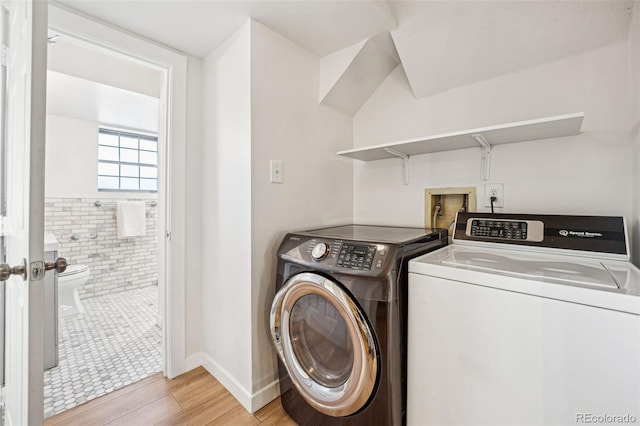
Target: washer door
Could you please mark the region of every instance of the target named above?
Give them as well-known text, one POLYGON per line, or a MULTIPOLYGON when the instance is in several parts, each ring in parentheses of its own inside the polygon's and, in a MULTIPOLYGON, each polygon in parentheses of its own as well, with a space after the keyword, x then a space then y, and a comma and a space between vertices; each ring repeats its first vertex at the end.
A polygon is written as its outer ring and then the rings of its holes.
POLYGON ((373 333, 361 309, 339 284, 314 273, 301 273, 290 278, 276 295, 271 310, 270 320, 272 337, 279 355, 288 372, 292 382, 298 391, 313 408, 329 416, 342 417, 356 413, 365 406, 375 389, 379 368, 378 347, 373 333))

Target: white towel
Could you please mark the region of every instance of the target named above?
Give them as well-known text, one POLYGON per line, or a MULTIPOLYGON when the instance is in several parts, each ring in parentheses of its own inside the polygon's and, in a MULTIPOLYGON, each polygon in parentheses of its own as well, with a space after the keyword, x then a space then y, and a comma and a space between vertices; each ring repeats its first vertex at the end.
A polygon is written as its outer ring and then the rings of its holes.
POLYGON ((141 236, 145 236, 146 232, 146 216, 145 201, 118 201, 117 204, 116 214, 117 224, 117 235, 118 239, 141 236))

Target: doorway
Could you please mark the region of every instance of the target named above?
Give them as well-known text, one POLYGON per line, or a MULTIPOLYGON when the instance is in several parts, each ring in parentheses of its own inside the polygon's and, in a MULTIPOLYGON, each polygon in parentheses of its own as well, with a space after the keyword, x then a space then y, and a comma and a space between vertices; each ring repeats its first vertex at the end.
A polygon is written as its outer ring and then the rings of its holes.
POLYGON ((57 306, 51 319, 45 323, 45 346, 44 415, 50 417, 163 370, 162 320, 165 310, 159 309, 159 267, 160 247, 159 216, 165 217, 158 184, 166 173, 158 158, 166 149, 165 139, 159 136, 160 129, 165 128, 160 110, 164 72, 159 68, 85 40, 51 30, 48 64, 45 208, 45 257, 64 256, 71 265, 46 288, 57 288, 44 303, 57 306), (122 208, 134 209, 122 214, 122 208))
MULTIPOLYGON (((49 4, 49 27, 63 34, 76 36, 81 39, 160 68, 164 76, 160 109, 166 125, 159 130, 159 138, 166 147, 166 152, 160 154, 159 163, 164 165, 165 174, 159 180, 158 203, 165 207, 159 210, 158 243, 160 248, 158 285, 160 289, 158 306, 163 314, 162 351, 162 371, 170 379, 185 371, 185 263, 185 209, 184 185, 186 177, 185 160, 187 58, 182 55, 95 21, 70 12, 59 6, 49 4)), ((24 397, 18 400, 32 413, 41 407, 43 390, 41 381, 29 381, 24 397)), ((30 371, 39 370, 42 346, 35 344, 33 356, 25 357, 16 345, 5 347, 5 354, 11 355, 13 360, 35 359, 39 362, 29 364, 30 371)), ((3 395, 15 402, 17 393, 3 395)), ((18 263, 17 259, 9 259, 14 263, 18 263)), ((6 391, 0 388, 0 396, 6 391)))
POLYGON ((186 217, 186 199, 184 189, 186 185, 187 93, 187 57, 181 54, 94 20, 69 11, 59 5, 48 4, 48 25, 50 30, 62 35, 67 35, 91 45, 105 48, 114 54, 128 57, 131 61, 159 69, 163 73, 162 92, 160 98, 159 115, 165 117, 158 131, 159 144, 167 148, 159 153, 158 163, 164 165, 163 172, 158 181, 158 213, 158 245, 159 249, 158 268, 159 308, 164 314, 162 318, 163 371, 166 377, 173 378, 186 371, 186 279, 186 243, 185 239, 186 217))

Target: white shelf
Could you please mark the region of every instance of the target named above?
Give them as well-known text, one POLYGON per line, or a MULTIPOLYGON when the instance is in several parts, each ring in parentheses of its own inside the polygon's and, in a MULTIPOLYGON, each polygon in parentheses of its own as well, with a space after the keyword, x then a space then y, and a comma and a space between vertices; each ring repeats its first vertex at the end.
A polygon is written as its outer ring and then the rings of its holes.
POLYGON ((480 146, 478 142, 472 135, 481 135, 491 146, 502 144, 561 137, 579 134, 584 116, 584 112, 576 113, 518 122, 451 133, 361 148, 341 151, 336 154, 364 161, 369 161, 392 158, 398 158, 397 154, 389 153, 385 148, 408 156, 436 152, 470 148, 480 146))

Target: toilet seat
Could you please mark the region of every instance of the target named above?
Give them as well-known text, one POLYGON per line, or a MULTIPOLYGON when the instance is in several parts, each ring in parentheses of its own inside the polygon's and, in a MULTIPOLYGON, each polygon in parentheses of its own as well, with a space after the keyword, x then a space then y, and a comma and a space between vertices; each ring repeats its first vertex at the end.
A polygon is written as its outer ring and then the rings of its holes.
POLYGON ((65 271, 61 273, 59 273, 58 277, 64 277, 71 276, 73 275, 82 273, 88 270, 88 265, 74 264, 72 265, 68 265, 65 271))
POLYGON ((62 273, 58 274, 57 281, 57 291, 58 317, 60 318, 71 315, 84 313, 84 308, 79 296, 78 291, 87 281, 90 276, 90 269, 88 265, 76 264, 68 266, 66 270, 62 273))

